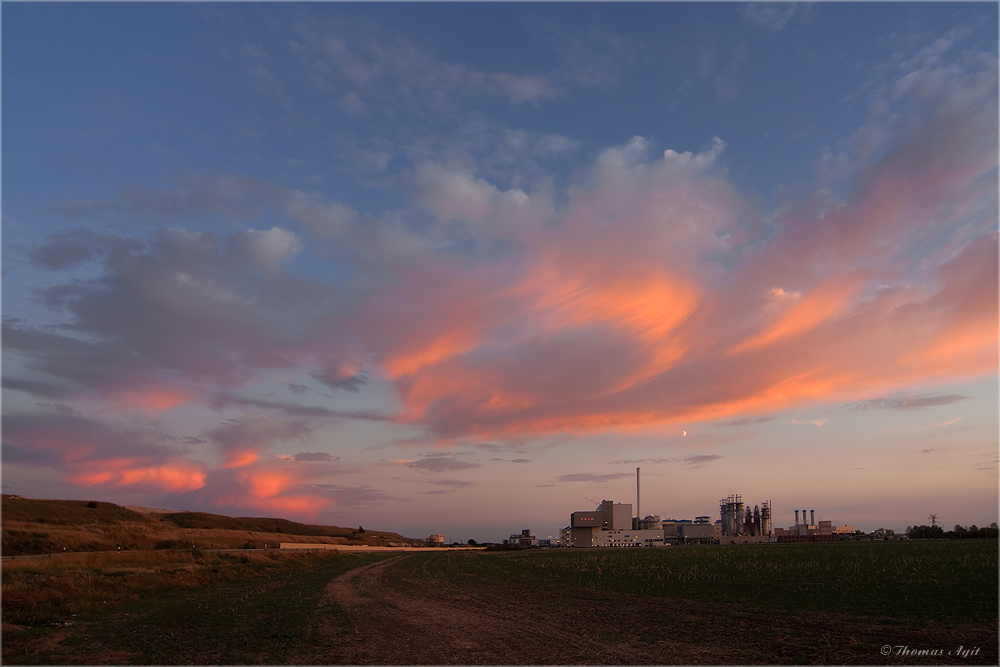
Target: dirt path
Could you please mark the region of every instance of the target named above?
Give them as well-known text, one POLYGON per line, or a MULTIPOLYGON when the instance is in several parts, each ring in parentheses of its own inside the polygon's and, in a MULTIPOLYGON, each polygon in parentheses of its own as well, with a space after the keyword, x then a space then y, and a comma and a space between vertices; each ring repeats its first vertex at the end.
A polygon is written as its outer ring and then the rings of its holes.
POLYGON ((996 628, 877 625, 839 616, 771 614, 707 603, 559 587, 540 587, 497 590, 451 569, 446 577, 434 577, 433 568, 449 565, 445 555, 405 555, 353 570, 332 581, 326 589, 327 601, 340 607, 340 616, 323 619, 318 627, 326 653, 313 657, 326 664, 767 664, 780 662, 823 664, 996 664, 996 628), (949 649, 977 644, 983 647, 980 656, 960 660, 883 656, 880 651, 883 645, 949 649))

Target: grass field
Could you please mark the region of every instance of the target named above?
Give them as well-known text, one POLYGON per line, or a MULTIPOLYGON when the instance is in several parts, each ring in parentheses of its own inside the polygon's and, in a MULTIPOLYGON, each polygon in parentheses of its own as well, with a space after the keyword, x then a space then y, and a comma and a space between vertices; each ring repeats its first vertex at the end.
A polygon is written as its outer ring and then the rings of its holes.
MULTIPOLYGON (((203 553, 198 550, 185 552, 154 551, 117 554, 81 555, 50 559, 26 559, 4 562, 2 573, 3 639, 3 664, 117 663, 107 640, 130 637, 143 647, 147 665, 171 662, 154 650, 158 647, 186 655, 188 664, 212 664, 211 651, 240 645, 263 646, 292 627, 306 627, 305 616, 316 610, 312 602, 322 589, 322 584, 336 574, 388 556, 384 554, 341 554, 337 552, 289 552, 203 553), (162 637, 163 629, 179 638, 177 627, 193 630, 194 643, 173 644, 162 637), (90 626, 101 647, 90 651, 83 636, 71 631, 84 626, 90 626), (130 633, 118 633, 118 626, 129 617, 140 622, 141 628, 130 633), (258 621, 263 619, 268 629, 262 635, 258 621), (258 641, 244 642, 246 635, 256 635, 258 641)), ((294 632, 287 639, 299 638, 294 632)))
POLYGON ((883 642, 950 646, 978 642, 985 651, 960 664, 997 664, 997 540, 812 544, 612 550, 564 550, 509 552, 424 552, 404 555, 252 552, 233 554, 162 552, 12 561, 3 566, 4 664, 338 664, 333 662, 469 664, 475 662, 525 664, 600 662, 689 663, 695 655, 701 663, 795 663, 944 664, 948 660, 896 659, 877 653, 883 642), (388 565, 356 592, 371 611, 345 610, 323 593, 334 578, 373 562, 388 565), (714 626, 723 615, 754 641, 733 653, 719 653, 714 626), (568 654, 546 643, 586 635, 602 653, 568 654), (535 654, 503 653, 506 646, 532 643, 535 654), (458 631, 441 621, 450 614, 457 622, 481 614, 458 631), (431 640, 434 653, 425 660, 413 647, 431 640))
POLYGON ((463 558, 456 563, 465 571, 501 584, 514 581, 553 582, 632 593, 746 604, 783 610, 836 612, 878 617, 996 622, 998 598, 998 541, 985 539, 914 542, 857 542, 613 550, 561 550, 497 553, 486 559, 463 558))

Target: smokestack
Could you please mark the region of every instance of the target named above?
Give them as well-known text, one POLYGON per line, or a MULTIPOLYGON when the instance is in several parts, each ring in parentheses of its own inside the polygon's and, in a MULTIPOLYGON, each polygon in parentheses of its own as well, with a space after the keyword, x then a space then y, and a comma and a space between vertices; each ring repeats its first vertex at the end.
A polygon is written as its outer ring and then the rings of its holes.
POLYGON ((795 524, 796 526, 799 525, 799 510, 796 509, 795 512, 795 524))
POLYGON ((637 524, 636 529, 640 528, 639 523, 643 519, 640 510, 640 469, 641 468, 637 467, 637 478, 636 476, 637 484, 637 495, 636 510, 637 524))
POLYGON ((815 510, 810 510, 810 525, 815 525, 815 520, 814 516, 815 510))

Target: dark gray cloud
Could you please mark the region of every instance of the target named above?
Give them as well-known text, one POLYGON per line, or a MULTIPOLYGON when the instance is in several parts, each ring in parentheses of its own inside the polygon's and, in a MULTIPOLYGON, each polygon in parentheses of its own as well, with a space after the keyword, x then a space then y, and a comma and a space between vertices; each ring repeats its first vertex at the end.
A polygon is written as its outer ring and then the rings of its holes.
POLYGON ((55 462, 55 458, 42 451, 36 449, 14 445, 3 441, 2 446, 2 460, 7 463, 28 463, 47 464, 55 462))
POLYGON ((333 462, 339 460, 340 457, 334 457, 325 452, 299 452, 294 455, 294 460, 297 462, 333 462))
POLYGON ((268 194, 274 187, 243 177, 190 175, 172 187, 154 188, 132 185, 121 188, 114 199, 106 200, 95 199, 66 201, 47 207, 45 211, 73 220, 81 219, 128 220, 132 222, 155 219, 202 219, 210 216, 249 220, 259 217, 261 213, 260 196, 268 194))
POLYGON ((520 453, 524 451, 524 445, 516 443, 498 443, 493 442, 489 443, 478 443, 474 446, 492 453, 507 452, 513 452, 520 453))
POLYGON ((25 365, 28 369, 49 375, 50 379, 31 379, 3 376, 4 388, 23 391, 38 397, 51 399, 64 398, 83 393, 88 389, 104 386, 115 377, 128 375, 127 371, 135 367, 135 363, 115 349, 112 343, 85 340, 40 329, 27 328, 7 321, 2 324, 4 349, 17 351, 29 360, 25 365))
POLYGON ((359 392, 361 387, 367 384, 368 379, 366 375, 362 373, 344 376, 340 374, 338 370, 333 370, 325 369, 311 373, 311 377, 331 389, 338 390, 344 390, 355 393, 359 392))
POLYGON ((930 394, 914 395, 894 394, 881 397, 866 399, 847 404, 841 408, 848 411, 887 410, 904 410, 926 408, 952 404, 967 399, 966 395, 950 394, 934 395, 930 394))
POLYGON ((299 405, 220 393, 211 397, 209 404, 213 409, 219 409, 229 406, 242 406, 276 411, 294 417, 313 418, 355 419, 366 421, 392 421, 394 416, 370 410, 336 410, 319 406, 299 405))
POLYGON ((429 495, 442 495, 451 493, 455 490, 475 486, 472 482, 457 480, 445 479, 447 480, 436 480, 429 483, 431 484, 447 488, 421 492, 424 494, 429 495))
POLYGON ((689 469, 697 469, 704 468, 707 463, 723 458, 723 455, 716 455, 697 455, 683 458, 682 461, 689 464, 689 469))
POLYGON ((459 488, 464 488, 468 487, 473 486, 473 483, 471 482, 460 480, 444 479, 446 480, 436 480, 429 483, 440 486, 445 486, 459 488))
POLYGON ((302 384, 294 383, 286 383, 286 385, 291 392, 297 395, 300 395, 310 390, 308 386, 302 384))
POLYGON ((289 421, 262 415, 250 414, 234 420, 208 433, 209 437, 221 446, 228 459, 227 464, 241 463, 250 454, 259 454, 265 451, 276 442, 304 438, 312 432, 313 428, 302 421, 289 421))
POLYGON ((696 455, 685 457, 657 458, 653 458, 622 460, 610 462, 611 465, 621 465, 679 463, 686 463, 690 469, 702 468, 709 462, 723 458, 722 455, 711 454, 709 455, 696 455))
POLYGON ((589 473, 574 473, 555 477, 557 482, 593 482, 600 483, 612 481, 618 479, 633 477, 633 473, 609 473, 605 474, 589 473))
POLYGON ((48 403, 40 402, 35 405, 67 415, 81 415, 82 413, 70 406, 63 403, 48 403))
POLYGON ((42 461, 64 471, 78 471, 104 467, 104 462, 128 460, 135 467, 159 465, 176 459, 183 453, 169 445, 172 439, 158 428, 150 426, 125 426, 109 424, 74 413, 38 413, 6 412, 2 419, 3 442, 5 446, 30 453, 30 458, 35 461, 42 461))
MULTIPOLYGON (((175 229, 154 231, 147 241, 111 235, 100 236, 70 233, 50 241, 35 258, 53 268, 64 266, 75 257, 102 257, 99 277, 48 286, 36 291, 45 304, 69 317, 58 331, 26 326, 9 320, 4 323, 3 345, 30 359, 27 367, 56 379, 69 380, 101 394, 162 384, 166 376, 191 388, 234 388, 256 379, 261 371, 277 367, 325 368, 344 356, 332 348, 337 337, 332 335, 339 291, 284 272, 281 264, 301 248, 293 233, 275 227, 269 230, 249 230, 226 236, 175 229)), ((62 393, 34 378, 7 383, 11 386, 51 398, 62 393)), ((341 388, 357 388, 364 378, 339 378, 341 388)))
POLYGON ((330 498, 339 506, 350 509, 361 509, 376 505, 399 500, 386 492, 369 485, 359 486, 345 486, 330 484, 313 484, 308 487, 313 489, 330 498))
POLYGON ((92 258, 93 252, 89 245, 77 239, 69 238, 51 237, 48 243, 32 251, 30 257, 33 262, 43 268, 51 270, 64 269, 92 258))
POLYGON ((436 473, 441 472, 468 469, 480 467, 480 464, 460 460, 451 456, 445 455, 430 455, 415 461, 407 462, 405 465, 410 468, 432 472, 436 473))
POLYGON ((735 427, 759 424, 768 422, 774 419, 774 415, 762 415, 764 416, 743 417, 722 421, 713 422, 714 427, 735 427))
POLYGON ((510 462, 521 464, 528 463, 532 462, 531 461, 530 459, 520 458, 516 459, 512 459, 510 462))

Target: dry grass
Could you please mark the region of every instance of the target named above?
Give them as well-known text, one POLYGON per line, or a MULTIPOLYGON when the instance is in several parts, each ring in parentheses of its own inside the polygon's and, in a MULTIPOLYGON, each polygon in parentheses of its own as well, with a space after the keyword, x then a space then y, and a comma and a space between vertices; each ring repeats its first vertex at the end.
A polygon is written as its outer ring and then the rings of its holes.
POLYGON ((166 596, 184 589, 316 564, 345 556, 334 552, 310 552, 250 551, 239 553, 206 553, 199 550, 182 551, 154 551, 101 554, 75 554, 50 558, 17 559, 4 561, 2 571, 2 597, 3 619, 8 628, 69 623, 75 615, 111 608, 122 602, 166 596))
POLYGON ((198 548, 202 549, 259 548, 284 542, 299 542, 396 546, 412 545, 422 541, 402 537, 394 533, 371 531, 360 533, 348 528, 302 524, 278 518, 231 517, 197 512, 161 513, 152 514, 137 512, 109 503, 89 501, 40 500, 4 495, 2 499, 2 551, 5 556, 86 551, 114 551, 118 548, 133 550, 198 548))
POLYGON ((3 555, 17 555, 53 553, 85 551, 115 551, 119 545, 125 550, 147 550, 170 548, 228 549, 233 548, 263 548, 265 544, 276 545, 281 542, 313 542, 337 544, 361 543, 344 537, 315 537, 282 533, 241 530, 182 528, 172 524, 165 524, 161 526, 132 523, 40 526, 33 522, 3 521, 3 555))

